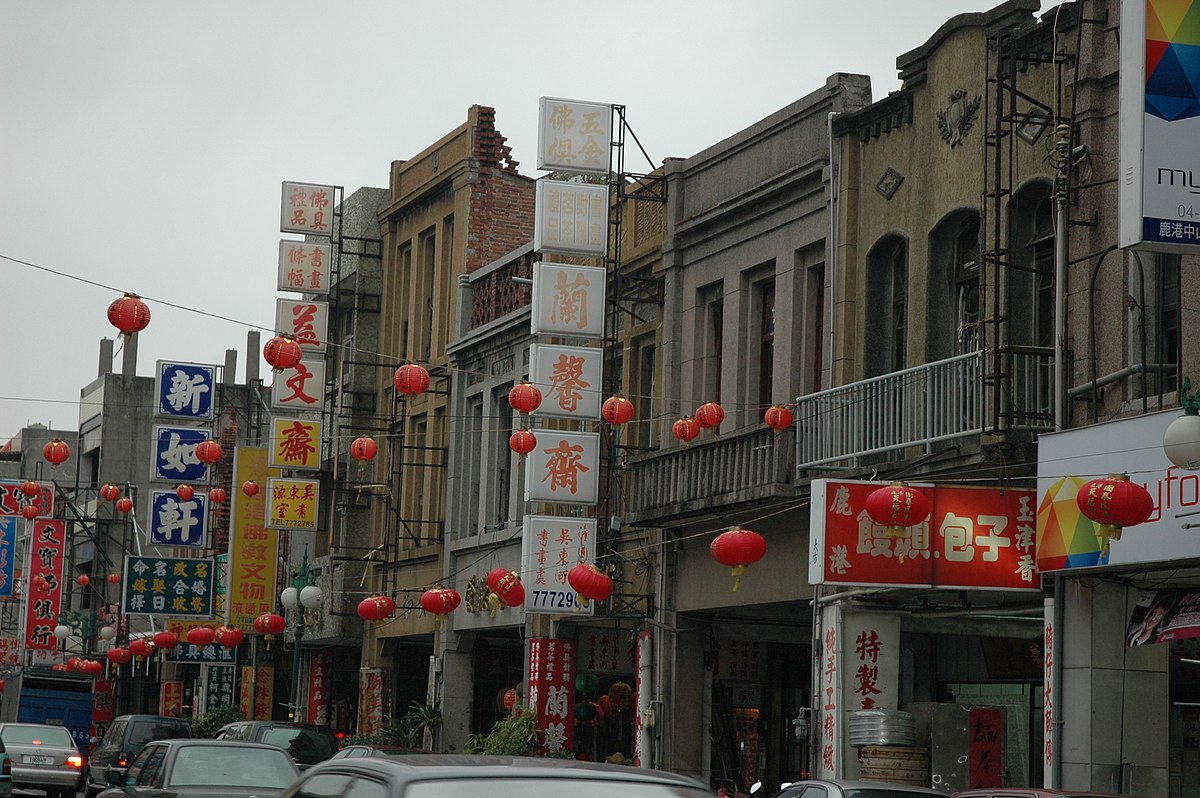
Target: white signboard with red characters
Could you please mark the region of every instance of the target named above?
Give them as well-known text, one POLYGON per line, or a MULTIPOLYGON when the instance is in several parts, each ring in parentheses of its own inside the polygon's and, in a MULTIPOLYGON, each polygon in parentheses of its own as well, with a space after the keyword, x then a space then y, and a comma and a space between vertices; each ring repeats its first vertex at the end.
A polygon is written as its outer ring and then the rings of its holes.
POLYGON ((603 349, 597 348, 574 347, 531 344, 530 351, 529 380, 542 392, 542 403, 532 415, 562 417, 584 420, 600 420, 603 361, 603 349))
POLYGON ((309 235, 332 236, 335 187, 284 181, 282 185, 282 196, 280 232, 309 235))
POLYGON ((868 585, 900 585, 924 587, 1041 590, 1034 557, 1037 506, 1034 490, 934 485, 910 485, 923 493, 931 508, 930 516, 923 523, 906 529, 903 537, 890 537, 886 527, 872 522, 864 508, 868 496, 883 485, 879 482, 815 480, 812 487, 809 581, 813 584, 868 585))
POLYGON ((295 367, 273 372, 271 399, 271 408, 293 411, 306 410, 321 411, 321 400, 325 387, 326 364, 324 359, 318 356, 303 359, 295 367))
POLYGON ((819 657, 820 677, 819 711, 817 715, 818 725, 813 734, 820 751, 817 770, 817 779, 834 779, 840 777, 842 743, 844 728, 842 721, 842 651, 839 638, 841 608, 834 603, 821 608, 821 645, 819 657))
POLYGON ((522 554, 522 582, 526 589, 525 612, 530 613, 559 614, 592 614, 594 610, 591 604, 584 608, 568 582, 568 572, 577 565, 595 561, 596 520, 592 518, 581 518, 528 515, 524 518, 522 554))
POLYGON ((538 262, 533 265, 531 333, 535 335, 558 335, 589 338, 600 338, 604 337, 605 319, 606 273, 605 268, 538 262))
POLYGON ((279 244, 278 267, 278 290, 314 294, 328 294, 331 253, 331 245, 327 243, 315 243, 291 240, 281 240, 279 244))
POLYGON ((537 442, 534 450, 528 453, 526 464, 525 500, 558 503, 593 505, 597 503, 600 467, 600 437, 598 433, 582 433, 543 429, 537 429, 536 434, 537 442))
POLYGON ((537 720, 540 755, 573 750, 573 731, 575 723, 575 644, 571 641, 552 638, 532 638, 530 642, 529 702, 537 720))
POLYGON ((325 352, 326 345, 329 311, 327 302, 294 300, 279 298, 277 302, 276 325, 277 331, 292 338, 307 352, 325 352))

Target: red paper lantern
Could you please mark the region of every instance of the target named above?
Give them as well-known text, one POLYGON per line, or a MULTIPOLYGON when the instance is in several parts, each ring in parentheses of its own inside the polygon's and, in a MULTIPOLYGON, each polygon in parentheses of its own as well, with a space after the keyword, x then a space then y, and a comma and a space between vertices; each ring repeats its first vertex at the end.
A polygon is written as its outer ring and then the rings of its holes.
POLYGON ((122 665, 128 663, 132 657, 130 650, 122 647, 115 647, 110 649, 106 653, 106 658, 115 665, 122 665))
POLYGON ((203 647, 212 643, 215 638, 215 631, 212 627, 203 626, 191 628, 187 632, 186 637, 188 642, 194 646, 203 647))
POLYGON ((254 480, 247 480, 241 485, 242 492, 248 497, 254 497, 259 491, 259 486, 254 480))
POLYGON ((89 575, 85 574, 80 574, 75 580, 79 586, 85 588, 90 586, 91 581, 89 575))
POLYGON ((216 629, 214 635, 214 639, 217 644, 227 648, 235 648, 243 642, 244 634, 242 630, 238 628, 229 626, 223 626, 216 629))
POLYGON ((47 578, 43 575, 39 574, 34 579, 34 585, 39 591, 44 593, 49 592, 50 584, 47 578))
POLYGON ((100 495, 104 500, 112 502, 117 500, 120 496, 120 488, 116 485, 112 483, 107 483, 100 488, 100 495))
POLYGON ((504 710, 511 712, 518 703, 520 699, 519 692, 514 688, 508 688, 502 692, 501 702, 504 710))
POLYGON ((48 461, 53 467, 57 467, 67 460, 70 456, 71 450, 67 443, 58 438, 54 438, 44 446, 43 451, 44 459, 48 461))
POLYGON ((33 480, 27 480, 21 484, 20 489, 21 493, 28 497, 37 497, 39 494, 41 489, 40 484, 33 480))
POLYGON ((674 422, 672 429, 672 433, 685 447, 700 434, 701 428, 700 424, 693 418, 689 416, 684 416, 674 422))
POLYGON ((374 440, 367 436, 363 436, 356 439, 351 443, 350 450, 350 454, 359 461, 368 462, 372 461, 376 456, 378 452, 378 446, 374 440))
POLYGON ((253 627, 257 633, 270 636, 282 634, 286 628, 286 621, 282 616, 272 613, 264 613, 256 618, 253 623, 253 627))
POLYGON ((299 344, 291 337, 284 335, 276 335, 267 341, 263 349, 263 356, 267 363, 272 366, 273 371, 278 372, 295 367, 302 360, 302 350, 299 344))
POLYGON ((508 394, 508 401, 511 407, 522 415, 527 415, 537 409, 542 401, 542 395, 539 389, 529 381, 522 381, 513 387, 508 394))
POLYGON ((510 435, 509 442, 510 449, 514 452, 522 456, 526 455, 536 447, 537 443, 535 434, 525 427, 514 432, 510 435))
POLYGON ((619 426, 629 422, 633 418, 635 409, 633 404, 623 394, 617 394, 604 401, 601 410, 602 418, 610 424, 619 426))
POLYGON ((407 363, 398 367, 393 377, 393 385, 398 393, 406 395, 415 395, 423 393, 428 389, 430 382, 430 375, 427 369, 416 363, 407 363))
POLYGON ((21 508, 21 513, 24 518, 31 520, 36 518, 39 514, 39 508, 34 504, 27 504, 21 508))
POLYGON ((1079 510, 1086 517, 1100 526, 1096 534, 1104 539, 1102 556, 1108 552, 1110 539, 1120 540, 1123 527, 1138 525, 1148 520, 1153 513, 1154 505, 1152 495, 1141 485, 1130 481, 1127 474, 1110 474, 1106 477, 1089 481, 1079 488, 1076 499, 1079 510))
POLYGON ((131 654, 137 657, 148 657, 152 655, 154 650, 152 644, 148 641, 144 639, 135 639, 130 642, 129 646, 129 650, 131 654))
POLYGON ((452 612, 461 604, 461 596, 457 591, 449 588, 432 588, 425 591, 420 598, 420 603, 425 612, 438 616, 443 616, 452 612))
POLYGON ((107 581, 111 584, 117 585, 121 582, 121 575, 118 573, 110 573, 107 577, 107 581))
POLYGON ((734 579, 733 592, 738 590, 741 578, 749 565, 761 559, 766 553, 766 543, 762 536, 755 532, 740 528, 734 528, 717 536, 710 544, 710 553, 717 562, 730 567, 734 579))
POLYGON ((394 613, 395 603, 389 596, 374 596, 363 599, 358 605, 357 612, 360 617, 369 622, 377 622, 389 617, 394 613))
POLYGON ((227 491, 223 488, 218 487, 210 489, 208 494, 209 500, 215 504, 223 504, 227 499, 227 491))
POLYGON ((99 674, 103 672, 103 663, 97 660, 89 660, 84 660, 83 667, 84 671, 91 674, 99 674))
POLYGON ((191 485, 183 484, 179 484, 175 490, 175 494, 180 501, 189 501, 193 498, 195 493, 194 489, 191 485))
POLYGON ((589 601, 603 601, 609 598, 613 591, 613 580, 593 564, 589 563, 584 563, 575 566, 567 573, 568 584, 581 598, 582 605, 586 607, 589 601))
POLYGON ((129 513, 134 507, 133 501, 127 497, 121 497, 116 503, 116 509, 122 513, 129 513))
POLYGON ((897 482, 877 489, 868 495, 865 504, 866 513, 874 523, 887 527, 886 535, 891 538, 904 537, 907 528, 921 523, 928 517, 930 510, 928 502, 923 493, 901 482, 897 482))
POLYGON ((518 575, 514 572, 503 568, 492 569, 487 576, 487 584, 493 595, 497 596, 500 602, 509 607, 523 606, 525 599, 525 590, 518 575))
POLYGON ((108 319, 112 325, 118 329, 122 335, 129 336, 146 328, 150 322, 151 314, 147 305, 138 295, 125 292, 124 296, 112 302, 108 308, 107 313, 108 319))
POLYGON ((201 442, 195 447, 195 454, 198 460, 207 464, 212 464, 218 462, 223 455, 223 449, 217 441, 209 439, 201 442))
POLYGON ((177 635, 169 631, 161 631, 154 634, 152 638, 155 648, 164 651, 170 650, 176 647, 179 643, 179 639, 177 635))
POLYGON ((725 413, 721 405, 715 402, 706 402, 699 407, 695 414, 695 419, 702 428, 717 430, 725 417, 725 413))
POLYGON ((778 434, 784 430, 792 426, 794 420, 794 416, 791 410, 784 405, 774 405, 766 410, 764 414, 764 423, 778 434))

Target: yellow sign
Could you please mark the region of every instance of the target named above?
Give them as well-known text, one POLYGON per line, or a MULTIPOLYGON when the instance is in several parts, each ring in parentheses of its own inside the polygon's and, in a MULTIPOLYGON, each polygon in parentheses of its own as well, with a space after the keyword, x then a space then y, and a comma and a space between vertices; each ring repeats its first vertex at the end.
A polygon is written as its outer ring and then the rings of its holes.
POLYGON ((315 531, 317 527, 317 508, 319 488, 319 480, 283 478, 273 478, 268 480, 268 513, 267 526, 279 529, 310 530, 315 531))
POLYGON ((270 466, 280 468, 314 470, 320 470, 322 427, 322 421, 309 421, 290 418, 271 418, 271 435, 270 466))
POLYGON ((241 670, 241 681, 239 697, 239 707, 244 718, 256 720, 270 720, 272 717, 274 677, 274 668, 270 666, 261 666, 257 668, 245 665, 241 670))
POLYGON ((265 524, 268 492, 267 484, 272 473, 279 473, 268 469, 267 462, 268 454, 265 448, 238 446, 235 451, 233 483, 235 487, 231 512, 232 527, 226 598, 229 624, 250 633, 255 617, 274 611, 276 602, 276 567, 278 560, 278 532, 265 524), (249 480, 259 488, 254 496, 247 496, 241 486, 249 480))

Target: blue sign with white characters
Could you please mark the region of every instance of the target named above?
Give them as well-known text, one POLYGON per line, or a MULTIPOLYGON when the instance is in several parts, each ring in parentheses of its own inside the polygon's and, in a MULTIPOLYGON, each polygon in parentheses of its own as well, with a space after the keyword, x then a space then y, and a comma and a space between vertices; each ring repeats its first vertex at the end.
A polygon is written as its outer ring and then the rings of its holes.
POLYGON ((0 596, 13 596, 13 588, 15 557, 15 543, 17 535, 17 516, 0 516, 0 596))
POLYGON ((208 466, 196 457, 196 445, 210 438, 208 430, 195 428, 155 425, 154 430, 152 479, 160 481, 185 482, 208 482, 208 466))
POLYGON ((154 545, 200 547, 205 544, 207 528, 207 496, 198 491, 190 500, 182 500, 172 491, 152 491, 151 514, 149 525, 149 542, 154 545))
POLYGON ((216 371, 215 366, 198 364, 158 361, 156 379, 157 415, 181 419, 209 420, 213 417, 216 371))

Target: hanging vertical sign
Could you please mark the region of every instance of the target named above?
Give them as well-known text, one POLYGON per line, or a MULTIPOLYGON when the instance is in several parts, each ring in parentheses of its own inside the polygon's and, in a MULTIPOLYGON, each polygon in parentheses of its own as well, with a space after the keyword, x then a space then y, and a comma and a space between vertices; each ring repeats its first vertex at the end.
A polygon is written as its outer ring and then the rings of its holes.
POLYGON ((13 588, 15 561, 15 543, 17 535, 17 518, 13 516, 0 516, 0 597, 11 597, 13 593, 13 588))
POLYGON ((279 243, 277 290, 316 294, 328 294, 328 286, 331 255, 331 245, 327 243, 314 243, 282 239, 279 243))
POLYGON ((254 680, 253 705, 253 714, 251 719, 258 720, 271 720, 273 715, 274 695, 274 666, 261 666, 256 669, 254 680))
POLYGON ((604 268, 541 262, 533 264, 531 333, 535 335, 546 334, 593 338, 604 337, 605 318, 606 272, 604 268))
MULTIPOLYGON (((228 572, 228 624, 246 632, 253 631, 253 620, 261 614, 274 612, 276 599, 276 564, 278 560, 278 531, 266 525, 268 491, 264 489, 249 497, 241 490, 234 491, 230 516, 231 525, 230 558, 228 572)), ((270 472, 267 465, 267 449, 239 446, 235 448, 233 484, 238 485, 251 481, 263 488, 267 486, 270 472)))
POLYGON ((180 419, 199 420, 210 420, 213 416, 213 405, 216 381, 216 366, 165 361, 159 360, 156 369, 156 415, 180 419))
POLYGON ((52 650, 57 648, 58 642, 53 633, 62 605, 62 590, 66 529, 64 520, 36 519, 33 523, 31 547, 31 561, 28 568, 29 581, 27 595, 25 648, 35 650, 52 650))
POLYGON ((581 518, 528 515, 524 519, 522 550, 522 583, 526 586, 525 612, 530 613, 591 615, 594 611, 593 604, 583 607, 568 583, 568 572, 577 565, 595 560, 596 520, 591 518, 581 518))
MULTIPOLYGON (((113 683, 105 679, 97 679, 93 686, 93 704, 90 739, 99 740, 103 738, 114 718, 114 709, 113 702, 114 694, 113 683)), ((90 755, 92 743, 86 739, 82 744, 77 740, 80 750, 86 752, 90 755)))
POLYGON ((243 666, 241 669, 238 708, 242 717, 249 719, 253 717, 254 702, 255 666, 243 666))
POLYGON ((608 186, 557 181, 544 178, 537 181, 535 199, 534 252, 558 252, 576 255, 602 257, 607 254, 608 186))
POLYGON ((324 394, 326 364, 324 358, 301 359, 297 366, 273 372, 273 379, 271 397, 271 408, 290 411, 312 410, 319 411, 321 407, 321 399, 324 394))
POLYGON ((233 665, 222 665, 206 664, 202 669, 205 673, 205 711, 210 711, 221 706, 234 706, 234 695, 235 669, 233 665))
POLYGON ((381 668, 360 668, 358 735, 376 734, 382 731, 384 699, 383 692, 383 673, 381 668))
POLYGON ((276 315, 276 328, 278 332, 294 339, 301 349, 310 352, 325 352, 328 329, 329 303, 320 301, 307 301, 279 298, 277 302, 276 315))
POLYGON ((527 455, 525 479, 525 500, 571 504, 595 505, 598 499, 600 455, 600 437, 598 433, 584 433, 542 429, 537 434, 537 447, 527 455))
POLYGON ((542 391, 543 401, 533 415, 561 417, 583 420, 600 420, 600 391, 602 386, 603 350, 599 348, 589 348, 532 344, 530 348, 529 380, 542 391))
POLYGON ((171 717, 182 717, 183 695, 183 681, 163 681, 160 688, 159 715, 171 717))
POLYGON ((575 645, 572 641, 550 638, 530 639, 529 702, 537 721, 540 754, 552 754, 556 752, 573 750, 575 690, 575 645))
POLYGON ((1054 598, 1046 598, 1044 602, 1044 632, 1042 644, 1044 661, 1043 684, 1043 710, 1042 725, 1043 743, 1042 747, 1043 761, 1043 783, 1049 787, 1057 787, 1054 776, 1055 748, 1054 750, 1055 707, 1058 697, 1053 690, 1054 682, 1053 676, 1056 659, 1054 646, 1055 638, 1054 615, 1054 598))
POLYGON ((1002 786, 1002 776, 1005 769, 1003 746, 1004 715, 1001 708, 971 707, 968 713, 968 789, 998 788, 1002 786))
POLYGON ((282 194, 280 232, 308 235, 331 236, 333 231, 333 199, 335 195, 335 186, 330 186, 284 181, 282 185, 282 194))
POLYGON ((289 418, 273 417, 271 421, 271 444, 269 465, 278 468, 313 470, 319 470, 321 466, 321 447, 323 424, 320 420, 301 420, 289 418))
POLYGON ((539 124, 537 169, 578 173, 607 175, 609 171, 612 141, 612 105, 550 97, 541 97, 539 104, 539 124))
POLYGON ((328 699, 332 660, 331 652, 323 651, 312 654, 311 658, 307 718, 307 722, 324 725, 328 724, 328 699))

